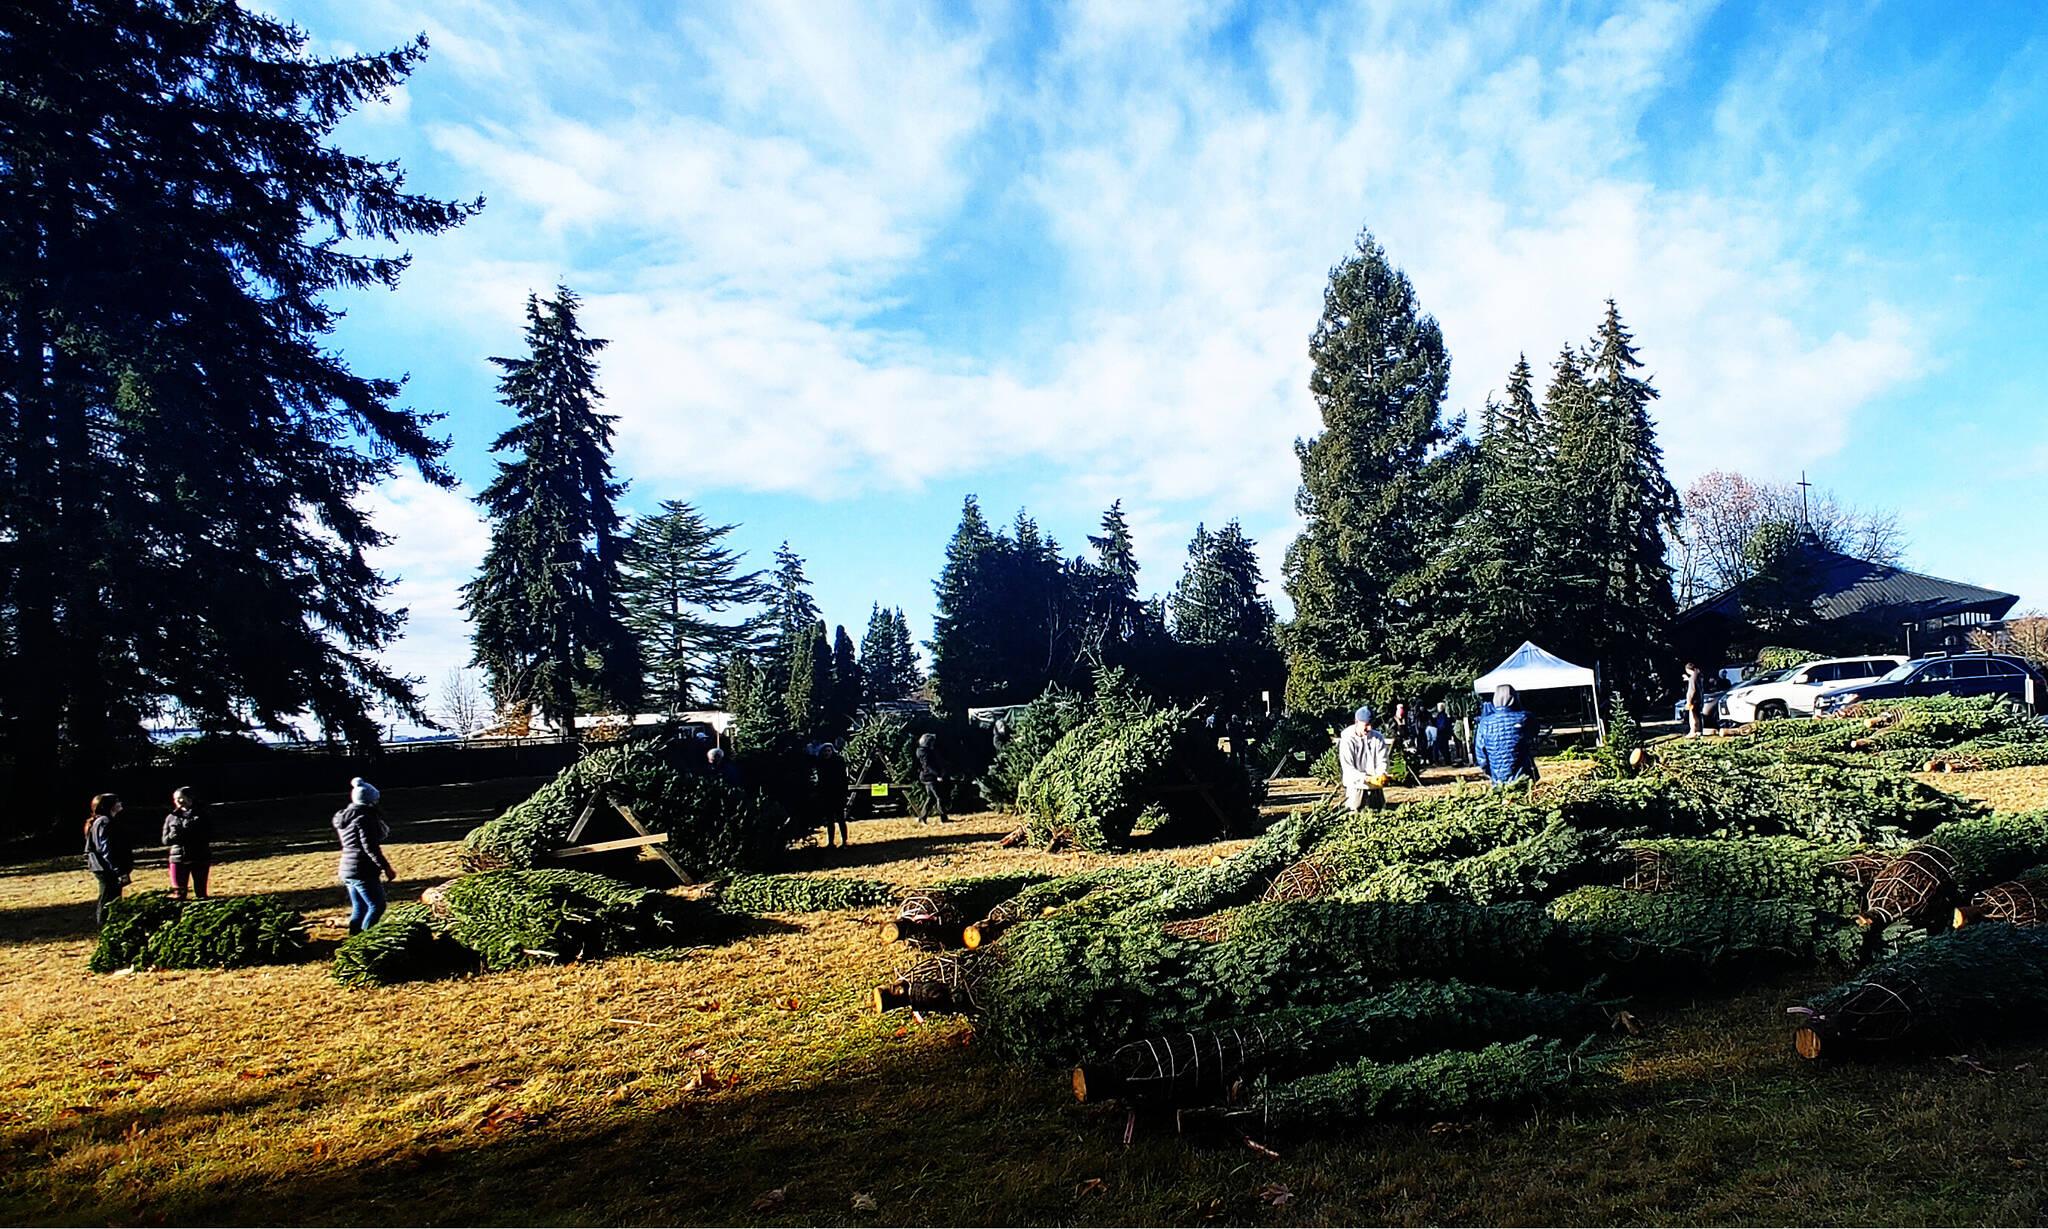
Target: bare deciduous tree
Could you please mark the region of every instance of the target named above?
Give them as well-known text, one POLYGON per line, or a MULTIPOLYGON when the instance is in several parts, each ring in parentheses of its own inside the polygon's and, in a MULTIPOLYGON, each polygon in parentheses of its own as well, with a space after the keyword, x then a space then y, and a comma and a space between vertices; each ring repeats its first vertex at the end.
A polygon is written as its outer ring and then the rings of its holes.
POLYGON ((1745 550, 1760 528, 1771 522, 1807 529, 1825 549, 1882 564, 1897 565, 1906 543, 1895 513, 1882 509, 1860 509, 1844 503, 1830 491, 1810 488, 1804 494, 1796 483, 1754 483, 1737 472, 1711 471, 1694 482, 1683 497, 1684 514, 1673 540, 1674 576, 1681 608, 1751 576, 1754 567, 1745 550))
POLYGON ((462 668, 452 668, 445 674, 440 690, 439 714, 457 734, 467 737, 485 725, 488 706, 472 672, 462 668))

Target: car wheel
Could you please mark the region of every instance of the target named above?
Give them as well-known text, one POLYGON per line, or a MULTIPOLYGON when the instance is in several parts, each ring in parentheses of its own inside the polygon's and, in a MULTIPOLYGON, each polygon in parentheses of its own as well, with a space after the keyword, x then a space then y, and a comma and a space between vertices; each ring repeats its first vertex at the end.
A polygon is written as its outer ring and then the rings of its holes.
POLYGON ((1756 716, 1758 720, 1781 720, 1788 717, 1788 708, 1783 701, 1772 700, 1763 702, 1757 705, 1756 716))

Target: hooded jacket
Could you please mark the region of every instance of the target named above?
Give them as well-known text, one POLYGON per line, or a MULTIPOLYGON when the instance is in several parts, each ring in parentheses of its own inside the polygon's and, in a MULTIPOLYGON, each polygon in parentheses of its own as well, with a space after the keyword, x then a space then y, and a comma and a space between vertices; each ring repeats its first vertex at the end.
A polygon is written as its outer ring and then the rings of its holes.
POLYGON ((371 880, 380 873, 395 874, 381 847, 381 842, 389 833, 377 807, 353 804, 334 815, 332 823, 340 839, 341 851, 338 873, 341 879, 371 880))

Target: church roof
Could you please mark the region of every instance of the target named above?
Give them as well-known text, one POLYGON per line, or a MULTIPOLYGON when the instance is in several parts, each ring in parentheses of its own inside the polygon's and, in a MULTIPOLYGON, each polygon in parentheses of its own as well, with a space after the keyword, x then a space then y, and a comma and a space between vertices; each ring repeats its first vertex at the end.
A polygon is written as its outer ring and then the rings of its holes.
MULTIPOLYGON (((1812 613, 1817 621, 1864 621, 1888 623, 1925 622, 1976 611, 1991 619, 2002 618, 2018 600, 2017 595, 1943 579, 1830 551, 1809 538, 1793 547, 1804 555, 1799 565, 1817 587, 1812 613)), ((1693 605, 1679 615, 1681 624, 1713 616, 1738 622, 1746 618, 1742 597, 1749 582, 1740 582, 1693 605)))

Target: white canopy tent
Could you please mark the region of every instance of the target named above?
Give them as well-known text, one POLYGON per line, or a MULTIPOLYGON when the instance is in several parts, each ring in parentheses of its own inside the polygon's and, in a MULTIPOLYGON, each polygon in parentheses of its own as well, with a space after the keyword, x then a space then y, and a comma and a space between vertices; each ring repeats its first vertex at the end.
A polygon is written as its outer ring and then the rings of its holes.
POLYGON ((1518 692, 1541 690, 1585 688, 1590 692, 1596 727, 1604 741, 1604 720, 1600 711, 1597 673, 1592 669, 1572 664, 1549 653, 1530 642, 1525 642, 1496 668, 1475 680, 1474 689, 1476 693, 1489 694, 1502 683, 1512 685, 1518 692))

